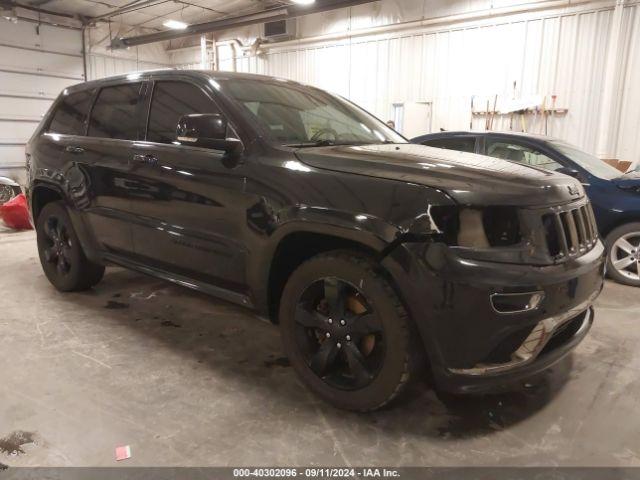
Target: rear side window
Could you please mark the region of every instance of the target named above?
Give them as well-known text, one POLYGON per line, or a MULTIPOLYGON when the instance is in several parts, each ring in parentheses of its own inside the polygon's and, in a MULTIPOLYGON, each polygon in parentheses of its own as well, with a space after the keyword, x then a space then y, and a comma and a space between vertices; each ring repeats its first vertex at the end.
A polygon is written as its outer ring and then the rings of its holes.
POLYGON ((423 142, 424 145, 433 147, 453 150, 474 153, 475 151, 475 137, 452 137, 450 138, 441 138, 429 140, 423 142))
POLYGON ((137 110, 141 83, 127 84, 102 88, 92 110, 88 136, 132 140, 137 139, 137 110))
POLYGON ((162 81, 155 84, 151 103, 147 135, 147 141, 162 143, 170 143, 176 140, 176 128, 179 120, 183 115, 209 113, 220 113, 218 109, 208 96, 198 87, 189 83, 178 81, 162 81))
POLYGON ((85 125, 86 118, 90 107, 93 96, 93 90, 88 90, 69 94, 65 96, 54 112, 52 118, 48 131, 54 133, 70 135, 84 135, 85 125))

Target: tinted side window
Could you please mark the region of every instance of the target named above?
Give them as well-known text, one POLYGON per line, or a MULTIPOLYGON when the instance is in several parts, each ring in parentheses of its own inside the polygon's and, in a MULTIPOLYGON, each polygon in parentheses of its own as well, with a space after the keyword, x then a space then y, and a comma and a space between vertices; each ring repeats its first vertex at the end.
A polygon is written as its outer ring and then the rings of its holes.
POLYGON ((540 152, 530 147, 506 142, 491 140, 487 140, 486 149, 488 156, 504 159, 527 165, 535 166, 549 170, 558 170, 562 165, 540 152))
POLYGON ((137 139, 137 108, 141 83, 135 83, 102 88, 92 110, 89 128, 89 136, 132 140, 137 139))
POLYGON ((85 122, 91 103, 93 95, 93 90, 87 90, 66 95, 56 109, 53 115, 48 131, 54 133, 72 135, 84 135, 85 126, 85 122))
POLYGON ((162 81, 156 83, 153 92, 147 132, 147 140, 160 143, 170 143, 176 140, 176 128, 179 120, 183 115, 205 113, 219 113, 217 107, 201 89, 194 85, 185 82, 175 81, 162 81))
POLYGON ((459 151, 475 153, 475 137, 452 137, 450 138, 441 138, 430 140, 422 143, 428 146, 459 151))

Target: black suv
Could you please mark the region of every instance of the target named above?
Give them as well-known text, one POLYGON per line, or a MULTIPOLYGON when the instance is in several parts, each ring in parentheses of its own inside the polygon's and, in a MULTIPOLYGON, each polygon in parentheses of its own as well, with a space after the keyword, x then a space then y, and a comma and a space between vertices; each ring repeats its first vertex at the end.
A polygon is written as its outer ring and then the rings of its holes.
POLYGON ((579 182, 568 176, 486 157, 411 144, 371 115, 346 100, 291 81, 260 76, 204 71, 160 71, 123 76, 85 83, 63 91, 27 145, 28 193, 42 267, 50 282, 61 291, 85 290, 100 282, 106 264, 116 264, 193 288, 253 309, 280 325, 285 351, 298 374, 313 391, 336 406, 356 410, 375 410, 396 397, 421 367, 429 367, 437 389, 452 392, 480 392, 520 380, 558 361, 582 340, 593 322, 592 302, 603 286, 603 247, 597 235, 591 207, 579 182))

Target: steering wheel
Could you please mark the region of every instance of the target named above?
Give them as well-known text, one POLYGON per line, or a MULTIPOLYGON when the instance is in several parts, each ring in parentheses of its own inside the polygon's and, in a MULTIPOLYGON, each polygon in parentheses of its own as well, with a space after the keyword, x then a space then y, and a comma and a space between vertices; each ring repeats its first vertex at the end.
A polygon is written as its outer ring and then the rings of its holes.
POLYGON ((312 142, 320 141, 324 135, 329 135, 333 137, 333 141, 337 141, 338 139, 338 134, 334 129, 327 127, 318 130, 310 139, 311 143, 312 142))

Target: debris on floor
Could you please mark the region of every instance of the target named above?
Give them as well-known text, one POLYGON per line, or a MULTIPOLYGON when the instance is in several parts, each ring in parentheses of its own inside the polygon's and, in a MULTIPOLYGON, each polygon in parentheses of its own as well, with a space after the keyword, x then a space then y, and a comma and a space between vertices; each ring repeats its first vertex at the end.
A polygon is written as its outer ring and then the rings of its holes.
POLYGON ((128 445, 124 446, 122 446, 116 447, 115 453, 116 459, 116 461, 120 461, 125 460, 131 458, 131 447, 128 445))
POLYGON ((111 301, 108 301, 104 307, 104 308, 109 309, 124 309, 129 308, 129 304, 124 303, 110 300, 111 301))
POLYGON ((181 328, 182 326, 173 322, 174 321, 168 320, 166 320, 161 322, 161 326, 177 328, 181 328))
POLYGON ((4 453, 13 456, 24 454, 25 452, 22 447, 28 444, 36 444, 34 439, 35 435, 33 432, 19 431, 15 431, 0 439, 0 453, 4 453))

